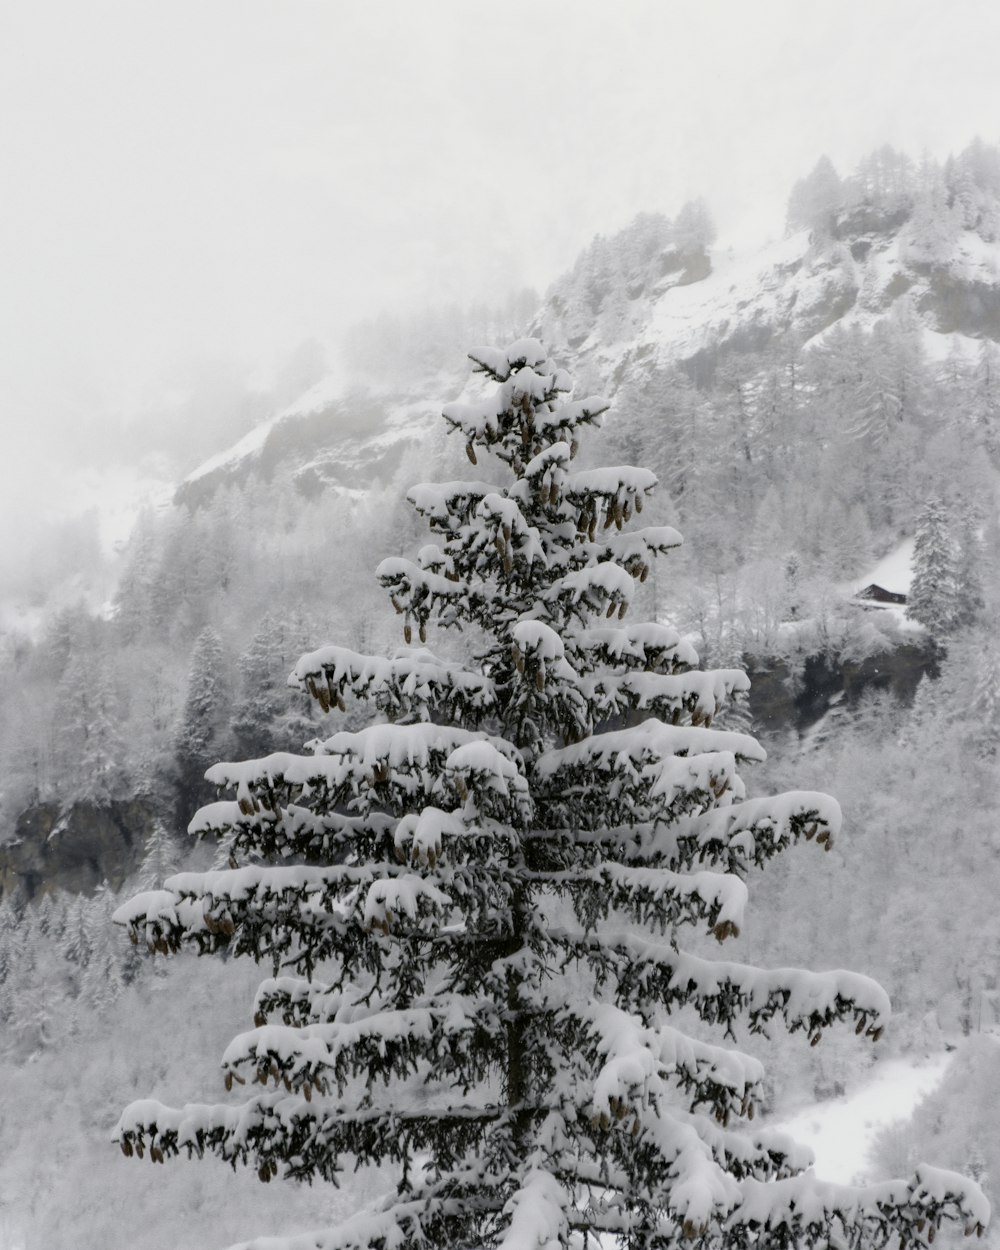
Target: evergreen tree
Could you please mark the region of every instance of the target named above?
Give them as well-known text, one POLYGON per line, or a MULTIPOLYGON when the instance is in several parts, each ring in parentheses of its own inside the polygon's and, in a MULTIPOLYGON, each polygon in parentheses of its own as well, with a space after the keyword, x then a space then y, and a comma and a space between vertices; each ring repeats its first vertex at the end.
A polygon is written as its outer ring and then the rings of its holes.
POLYGON ((146 506, 136 519, 124 556, 124 567, 115 594, 115 618, 124 643, 132 644, 155 624, 153 588, 156 580, 156 548, 158 535, 155 515, 151 507, 146 506))
POLYGON ((117 999, 123 988, 123 962, 121 949, 108 939, 114 930, 110 920, 114 909, 115 897, 106 879, 96 890, 94 896, 85 902, 83 920, 88 933, 89 952, 81 982, 81 993, 88 1005, 100 1013, 106 1011, 117 999))
POLYGON ((208 625, 198 636, 193 650, 184 705, 175 735, 174 752, 178 773, 178 785, 181 801, 187 805, 203 796, 203 773, 219 747, 219 732, 223 723, 225 685, 223 671, 223 644, 218 632, 208 625))
POLYGON ((956 626, 960 610, 956 545, 950 533, 947 509, 940 499, 930 499, 918 517, 912 565, 913 574, 907 604, 907 614, 926 627, 934 640, 944 640, 956 626))
POLYGON ((969 705, 969 710, 974 739, 984 756, 996 757, 1000 748, 1000 645, 993 636, 983 640, 984 644, 974 675, 974 684, 969 705))
POLYGON ((716 239, 716 229, 710 212, 704 199, 700 197, 684 203, 673 225, 673 238, 674 246, 682 257, 689 258, 705 256, 716 239))
POLYGON ((252 755, 272 749, 292 749, 306 740, 311 726, 304 713, 293 705, 286 677, 294 654, 298 654, 306 643, 296 622, 284 622, 273 613, 268 613, 261 621, 248 647, 239 660, 240 692, 234 704, 230 723, 241 753, 252 755))
POLYGON ((139 891, 148 891, 160 888, 165 880, 179 869, 181 861, 181 854, 176 840, 162 820, 156 819, 145 843, 145 848, 136 883, 139 891))
MULTIPOLYGON (((916 687, 913 700, 900 733, 900 745, 908 749, 918 743, 923 735, 931 731, 940 713, 938 694, 938 682, 925 672, 921 676, 916 687)), ((934 727, 933 732, 938 732, 934 727)))
POLYGON ((57 701, 60 717, 57 733, 59 784, 63 793, 72 800, 104 805, 121 796, 125 781, 122 765, 124 750, 118 730, 119 702, 111 678, 109 661, 103 656, 92 652, 73 654, 64 672, 57 691, 57 701))
POLYGON ((843 205, 844 197, 842 182, 829 157, 824 154, 809 175, 795 183, 787 207, 787 227, 790 232, 802 229, 815 230, 824 235, 831 235, 835 226, 837 213, 843 205))
POLYGON ((956 594, 955 623, 958 628, 966 628, 973 625, 980 619, 985 608, 984 592, 981 573, 983 558, 983 543, 980 537, 980 519, 973 508, 966 503, 959 511, 957 526, 955 573, 956 594))
POLYGON ((990 339, 984 338, 979 347, 973 378, 972 392, 970 398, 973 418, 981 434, 983 446, 995 463, 1000 452, 1000 349, 990 339))
POLYGON ((275 1085, 237 1103, 170 1108, 147 1100, 127 1108, 115 1133, 125 1155, 214 1154, 272 1176, 335 1180, 344 1164, 393 1163, 399 1190, 376 1211, 309 1239, 312 1247, 586 1247, 598 1236, 637 1250, 688 1240, 737 1248, 882 1244, 892 1233, 923 1246, 950 1215, 976 1230, 989 1216, 980 1190, 957 1176, 921 1166, 912 1181, 839 1191, 804 1172, 810 1157, 779 1134, 733 1131, 732 1120, 752 1117, 764 1074, 757 1060, 684 1031, 692 1016, 731 1035, 739 1021, 758 1033, 779 1022, 816 1042, 838 1020, 877 1040, 889 1010, 887 995, 870 979, 847 972, 770 971, 688 953, 679 942, 689 926, 724 940, 741 926, 747 871, 802 837, 828 849, 841 817, 830 797, 805 791, 746 802, 736 763, 764 758, 752 737, 709 727, 730 696, 748 688, 742 670, 696 671, 694 652, 666 625, 620 623, 652 560, 681 542, 670 527, 624 528, 656 483, 649 470, 619 467, 572 471, 578 440, 608 407, 600 398, 569 400, 570 381, 531 339, 471 354, 494 388, 483 400, 447 405, 443 417, 465 442, 469 460, 505 480, 416 485, 408 497, 442 541, 378 566, 408 646, 388 660, 329 645, 298 660, 294 676, 326 710, 358 695, 375 703, 381 722, 314 743, 314 753, 215 765, 208 777, 236 797, 201 809, 191 828, 231 837, 232 868, 170 878, 163 890, 140 895, 115 913, 135 943, 166 953, 186 945, 271 959, 275 974, 257 993, 254 1030, 235 1038, 222 1060, 227 1083, 275 1085), (442 627, 465 627, 475 663, 439 657, 423 647, 432 614, 442 627))

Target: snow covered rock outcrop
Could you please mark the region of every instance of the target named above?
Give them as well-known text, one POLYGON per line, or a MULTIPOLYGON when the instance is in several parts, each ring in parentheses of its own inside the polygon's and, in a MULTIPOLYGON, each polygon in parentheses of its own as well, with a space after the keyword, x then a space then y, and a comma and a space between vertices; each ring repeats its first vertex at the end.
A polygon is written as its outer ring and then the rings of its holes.
MULTIPOLYGON (((943 358, 957 341, 1000 339, 1000 245, 980 216, 962 216, 953 207, 910 203, 887 205, 861 200, 840 212, 826 229, 802 229, 778 241, 742 253, 699 246, 680 251, 668 222, 654 214, 642 214, 612 239, 595 238, 571 270, 553 285, 533 321, 531 330, 567 360, 577 375, 613 394, 625 378, 655 367, 679 366, 699 385, 711 382, 722 359, 759 352, 787 337, 803 344, 817 342, 836 325, 866 329, 894 315, 921 332, 929 353, 943 358)), ((178 488, 177 500, 197 507, 224 484, 286 472, 306 494, 331 486, 345 491, 388 479, 434 425, 433 394, 456 383, 437 374, 406 390, 372 374, 368 363, 364 389, 352 388, 351 368, 332 374, 227 450, 200 465, 178 488)))
MULTIPOLYGON (((846 215, 831 235, 804 230, 743 255, 721 250, 693 281, 687 271, 672 271, 665 256, 650 259, 648 281, 615 286, 606 280, 595 310, 591 276, 575 270, 556 284, 543 307, 537 328, 545 340, 592 363, 613 383, 635 364, 680 365, 698 384, 711 380, 717 362, 727 355, 759 351, 786 334, 805 344, 838 323, 867 329, 904 305, 931 340, 948 335, 1000 340, 1000 243, 984 241, 973 229, 955 230, 948 238, 931 241, 921 221, 859 211, 846 215), (585 337, 579 337, 580 305, 597 313, 585 337)), ((947 341, 936 344, 940 356, 948 351, 947 341)))

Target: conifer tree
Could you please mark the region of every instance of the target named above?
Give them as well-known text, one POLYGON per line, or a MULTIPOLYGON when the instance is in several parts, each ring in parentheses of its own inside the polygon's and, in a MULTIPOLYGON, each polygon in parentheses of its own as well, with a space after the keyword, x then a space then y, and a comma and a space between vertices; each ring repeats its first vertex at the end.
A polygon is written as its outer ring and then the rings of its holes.
POLYGON ((980 519, 972 507, 967 504, 960 509, 957 521, 955 573, 956 594, 955 623, 958 628, 963 629, 975 625, 982 615, 985 607, 984 592, 981 571, 983 564, 983 543, 980 537, 980 519))
POLYGON ((235 1038, 222 1058, 226 1084, 238 1100, 173 1109, 148 1099, 125 1109, 115 1135, 126 1156, 215 1155, 272 1176, 335 1181, 345 1167, 394 1164, 399 1187, 378 1209, 291 1244, 321 1250, 402 1247, 593 1247, 596 1237, 637 1250, 688 1240, 723 1248, 883 1244, 892 1233, 924 1246, 946 1216, 981 1229, 989 1209, 974 1183, 922 1166, 911 1180, 852 1190, 819 1183, 805 1170, 810 1154, 775 1132, 735 1131, 736 1120, 752 1119, 764 1075, 757 1060, 684 1030, 692 1016, 730 1035, 740 1021, 759 1033, 779 1023, 815 1042, 837 1021, 877 1040, 890 1009, 884 990, 858 973, 758 969, 685 951, 682 934, 700 928, 724 942, 742 924, 746 871, 801 839, 829 848, 841 821, 835 801, 808 791, 746 801, 736 762, 764 758, 751 736, 710 728, 721 706, 748 685, 742 670, 697 671, 694 652, 667 625, 625 622, 635 582, 681 539, 670 527, 625 528, 656 483, 651 472, 630 466, 573 471, 577 444, 608 408, 602 398, 569 399, 570 379, 530 339, 470 354, 493 387, 485 397, 446 406, 444 417, 486 479, 415 485, 408 498, 440 541, 378 566, 407 644, 389 660, 330 645, 300 658, 292 676, 327 710, 360 696, 376 706, 378 723, 314 741, 311 752, 214 765, 207 777, 236 795, 199 810, 191 829, 230 838, 229 868, 176 875, 115 913, 136 943, 163 954, 187 946, 272 960, 274 976, 257 991, 254 1029, 235 1038), (431 618, 469 638, 469 664, 434 654, 425 646, 431 618))
POLYGON ((61 782, 74 800, 105 806, 122 794, 124 779, 121 764, 123 753, 118 731, 120 711, 107 660, 103 657, 79 653, 71 658, 60 681, 57 693, 61 719, 57 731, 58 752, 62 775, 61 782))
POLYGON ((99 885, 94 894, 85 904, 84 923, 88 931, 89 952, 81 980, 81 994, 89 1006, 100 1012, 106 1011, 116 1001, 122 990, 124 965, 120 947, 108 940, 113 931, 111 919, 114 908, 115 896, 106 880, 99 885))
POLYGON ((796 183, 791 192, 787 207, 787 227, 790 232, 806 228, 828 236, 834 231, 837 213, 844 205, 844 191, 842 182, 829 157, 823 154, 809 175, 796 183))
POLYGON ((223 702, 225 689, 222 670, 223 644, 218 632, 208 625, 198 636, 193 649, 184 706, 175 732, 174 753, 179 775, 179 792, 182 800, 198 799, 202 789, 201 778, 218 745, 217 738, 224 714, 223 702))
POLYGON ((1000 748, 1000 645, 994 637, 990 636, 983 639, 983 645, 975 670, 974 684, 969 709, 972 718, 973 736, 984 756, 996 757, 1000 748))
POLYGON ((179 869, 181 859, 180 848, 163 820, 156 819, 145 841, 143 857, 137 877, 136 884, 139 891, 147 891, 160 888, 165 880, 179 869))
POLYGON ((912 564, 913 573, 907 604, 907 614, 926 627, 934 641, 945 639, 954 629, 959 619, 958 554, 950 529, 947 509, 940 499, 930 499, 918 517, 912 564))
POLYGON ((273 748, 300 743, 309 731, 308 719, 293 704, 294 697, 285 680, 290 662, 289 648, 293 646, 292 657, 300 651, 304 643, 298 640, 301 630, 295 627, 299 622, 284 622, 273 613, 268 613, 261 621, 247 649, 239 659, 240 690, 233 707, 230 725, 242 754, 251 754, 273 748))

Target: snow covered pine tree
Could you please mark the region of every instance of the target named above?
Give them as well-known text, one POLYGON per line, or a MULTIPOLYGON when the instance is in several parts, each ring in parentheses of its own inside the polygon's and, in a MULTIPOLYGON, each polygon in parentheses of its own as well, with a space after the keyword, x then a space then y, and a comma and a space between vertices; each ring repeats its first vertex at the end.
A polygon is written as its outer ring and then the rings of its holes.
POLYGON ((271 1177, 335 1180, 344 1165, 390 1162, 399 1168, 398 1190, 379 1207, 326 1232, 265 1243, 288 1248, 493 1247, 514 1250, 612 1244, 645 1249, 689 1240, 711 1247, 882 1246, 894 1232, 909 1246, 929 1244, 944 1217, 981 1232, 990 1208, 974 1183, 925 1166, 911 1180, 847 1189, 816 1181, 806 1152, 778 1134, 734 1127, 752 1116, 763 1072, 755 1059, 688 1035, 671 1022, 685 1006, 728 1034, 739 1018, 760 1032, 776 1019, 813 1040, 839 1020, 876 1039, 890 1010, 876 983, 852 972, 769 971, 683 952, 680 930, 701 925, 722 941, 742 924, 745 871, 801 838, 828 847, 841 818, 831 797, 806 791, 746 801, 736 762, 764 758, 752 737, 709 728, 718 706, 747 682, 742 671, 697 671, 695 653, 666 625, 619 623, 652 558, 680 544, 672 528, 624 529, 656 481, 640 467, 571 471, 579 437, 606 412, 604 399, 568 399, 570 381, 530 339, 470 355, 495 386, 485 398, 444 408, 474 465, 487 452, 507 482, 465 481, 414 486, 408 497, 443 542, 379 565, 408 646, 387 660, 330 645, 300 658, 292 678, 328 709, 349 695, 373 700, 383 722, 311 743, 312 753, 214 765, 207 778, 237 796, 201 809, 191 828, 233 838, 230 870, 178 875, 120 908, 115 917, 150 951, 220 950, 272 959, 276 975, 258 990, 254 1030, 236 1037, 222 1058, 226 1085, 257 1084, 249 1101, 174 1109, 146 1100, 126 1109, 115 1134, 125 1155, 215 1154, 271 1177), (479 665, 445 661, 421 647, 432 612, 443 626, 469 627, 479 665))
POLYGON ((907 614, 926 627, 934 641, 941 641, 953 632, 961 614, 961 592, 958 582, 959 551, 950 532, 947 508, 940 499, 927 500, 917 520, 912 566, 913 574, 907 606, 907 614))

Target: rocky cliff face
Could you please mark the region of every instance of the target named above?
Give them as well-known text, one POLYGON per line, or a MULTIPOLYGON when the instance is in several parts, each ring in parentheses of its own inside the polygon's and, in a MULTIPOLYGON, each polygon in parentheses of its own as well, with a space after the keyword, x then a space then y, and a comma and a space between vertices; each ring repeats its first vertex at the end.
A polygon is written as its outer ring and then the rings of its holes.
POLYGON ((19 891, 28 899, 59 890, 90 894, 104 879, 116 890, 138 869, 153 818, 152 808, 139 800, 97 806, 79 803, 65 811, 54 803, 38 803, 21 814, 17 821, 14 840, 0 846, 0 899, 19 891))
POLYGON ((812 656, 806 662, 800 675, 794 676, 785 660, 778 660, 766 667, 759 667, 759 662, 750 661, 748 665, 751 687, 749 707, 753 722, 760 732, 775 735, 793 731, 803 734, 837 704, 853 708, 864 692, 883 691, 906 703, 911 702, 922 675, 937 676, 939 655, 931 645, 906 644, 862 661, 835 662, 824 656, 812 656))
POLYGON ((235 446, 208 461, 179 485, 174 502, 193 508, 208 502, 219 487, 243 483, 252 478, 268 481, 282 475, 307 497, 327 488, 347 492, 362 492, 376 481, 389 482, 409 451, 425 436, 437 413, 428 401, 396 393, 384 387, 343 392, 337 379, 315 386, 300 399, 259 426, 235 446))
POLYGON ((597 287, 583 274, 571 274, 553 287, 534 327, 578 375, 586 369, 612 386, 636 367, 679 365, 699 384, 711 382, 716 365, 727 356, 757 352, 789 334, 805 345, 839 323, 870 329, 879 319, 904 313, 929 336, 928 346, 939 355, 947 354, 949 335, 1000 341, 1000 244, 986 242, 971 230, 957 230, 946 240, 928 241, 925 226, 899 214, 859 210, 845 216, 831 234, 803 231, 745 255, 718 253, 701 269, 659 273, 652 265, 647 283, 632 284, 633 296, 622 300, 612 287, 597 287), (583 337, 580 332, 580 305, 589 311, 589 329, 583 337))
MULTIPOLYGON (((952 336, 1000 341, 1000 243, 987 242, 974 230, 950 226, 944 235, 910 213, 861 206, 844 213, 830 232, 803 231, 741 255, 723 251, 682 255, 670 247, 651 248, 645 217, 613 239, 594 241, 570 272, 553 285, 530 327, 585 387, 614 393, 619 383, 640 369, 680 365, 698 385, 710 383, 719 362, 728 356, 757 353, 788 334, 807 344, 838 324, 869 329, 879 320, 903 311, 923 331, 934 354, 946 355, 952 336)), ((205 463, 178 488, 177 499, 193 507, 205 501, 224 483, 285 473, 306 493, 328 487, 363 490, 375 480, 387 481, 410 448, 425 440, 438 414, 441 395, 458 393, 461 374, 445 379, 439 374, 406 392, 372 377, 369 389, 347 390, 342 374, 326 379, 227 451, 205 463)))

